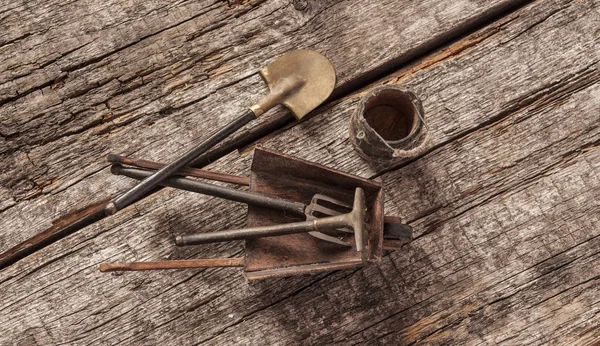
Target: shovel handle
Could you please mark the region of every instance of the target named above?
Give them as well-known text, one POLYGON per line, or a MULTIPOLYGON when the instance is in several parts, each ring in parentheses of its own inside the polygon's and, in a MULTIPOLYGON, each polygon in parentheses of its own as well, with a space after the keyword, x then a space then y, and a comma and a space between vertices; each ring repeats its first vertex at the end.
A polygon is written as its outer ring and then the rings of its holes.
POLYGON ((178 260, 160 261, 140 262, 118 263, 103 263, 99 265, 99 269, 101 272, 122 271, 137 271, 148 270, 171 269, 179 269, 194 268, 198 269, 202 268, 223 267, 244 267, 244 258, 206 258, 204 259, 178 260))
POLYGON ((242 116, 231 122, 223 128, 212 135, 201 143, 190 150, 178 159, 162 168, 119 197, 106 205, 105 210, 106 215, 111 215, 137 201, 155 187, 162 181, 190 163, 227 137, 256 118, 255 114, 252 110, 248 109, 242 116))
MULTIPOLYGON (((195 168, 185 167, 176 172, 178 174, 188 176, 229 183, 245 186, 248 186, 250 179, 246 177, 211 171, 195 168)), ((113 154, 110 154, 106 157, 108 162, 115 163, 142 168, 156 170, 160 169, 167 165, 166 163, 156 162, 148 160, 130 158, 130 157, 113 154)))
MULTIPOLYGON (((264 208, 271 208, 290 213, 294 216, 304 216, 305 205, 299 202, 295 202, 259 193, 234 189, 177 176, 173 176, 166 179, 160 183, 161 185, 226 199, 251 205, 264 208)), ((151 175, 153 173, 143 170, 134 168, 124 167, 119 164, 114 164, 111 168, 111 172, 116 175, 122 175, 136 179, 141 180, 151 175)))

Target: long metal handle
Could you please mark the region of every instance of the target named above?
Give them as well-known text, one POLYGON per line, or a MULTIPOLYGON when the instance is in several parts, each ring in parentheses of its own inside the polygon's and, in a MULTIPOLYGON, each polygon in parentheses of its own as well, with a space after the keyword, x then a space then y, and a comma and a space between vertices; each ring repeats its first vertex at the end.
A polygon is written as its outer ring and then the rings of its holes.
POLYGON ((140 262, 118 263, 103 263, 99 265, 99 269, 101 272, 122 271, 138 271, 145 270, 168 269, 200 268, 225 267, 244 267, 244 258, 207 258, 205 259, 178 260, 160 261, 140 262))
POLYGON ((162 181, 193 161, 206 151, 220 142, 225 138, 245 125, 256 118, 255 113, 251 110, 247 110, 246 113, 209 137, 201 143, 187 152, 177 160, 167 165, 142 181, 137 185, 124 194, 114 200, 107 205, 104 210, 106 214, 111 215, 131 204, 135 202, 149 192, 162 181))
MULTIPOLYGON (((235 193, 230 196, 212 194, 211 192, 203 192, 202 188, 203 183, 189 179, 180 177, 174 180, 169 180, 161 185, 215 196, 240 202, 259 207, 276 208, 286 211, 298 216, 303 216, 306 206, 305 204, 298 202, 292 202, 256 193, 250 193, 237 190, 243 194, 251 194, 248 196, 242 196, 238 199, 235 193)), ((413 230, 411 226, 403 223, 400 217, 386 215, 384 219, 384 247, 388 249, 394 249, 399 248, 403 245, 412 241, 412 236, 413 230)), ((151 172, 137 169, 123 167, 116 164, 113 168, 113 173, 140 180, 151 175, 151 172)), ((138 162, 127 161, 126 164, 136 165, 138 162)), ((147 161, 152 165, 157 165, 157 163, 147 161)), ((181 171, 182 174, 188 171, 181 171)), ((193 173, 191 170, 187 173, 193 173)), ((232 178, 237 176, 231 176, 232 178)))
MULTIPOLYGON (((254 192, 249 192, 198 181, 182 177, 174 176, 161 181, 160 185, 174 187, 188 191, 200 193, 243 203, 259 207, 276 209, 291 213, 295 216, 304 216, 304 210, 306 206, 303 203, 290 201, 254 192)), ((136 179, 143 179, 152 175, 152 172, 139 169, 124 167, 118 164, 114 164, 111 169, 112 174, 122 175, 136 179)))
MULTIPOLYGON (((176 174, 184 176, 191 176, 215 181, 219 181, 229 183, 246 186, 249 186, 250 178, 240 176, 217 172, 210 171, 196 168, 184 167, 176 172, 176 174)), ((148 169, 155 170, 161 169, 168 164, 141 159, 130 158, 130 157, 113 154, 109 154, 107 157, 107 161, 113 163, 119 163, 125 165, 148 169)))
POLYGON ((247 228, 189 235, 177 236, 174 242, 179 246, 203 244, 226 241, 249 239, 255 238, 284 235, 314 231, 322 231, 328 229, 333 229, 341 227, 348 226, 347 214, 313 220, 276 225, 247 228))

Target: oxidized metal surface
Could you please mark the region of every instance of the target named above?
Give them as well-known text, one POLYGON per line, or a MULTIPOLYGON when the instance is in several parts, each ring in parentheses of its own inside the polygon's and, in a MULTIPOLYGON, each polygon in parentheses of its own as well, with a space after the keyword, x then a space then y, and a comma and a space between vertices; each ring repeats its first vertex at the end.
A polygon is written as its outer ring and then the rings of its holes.
MULTIPOLYGON (((383 239, 383 193, 380 182, 366 179, 340 172, 324 166, 261 148, 256 147, 251 170, 251 190, 298 202, 309 203, 314 195, 321 193, 343 202, 349 205, 353 204, 355 190, 358 186, 364 191, 365 203, 367 210, 365 217, 364 248, 363 252, 357 252, 355 247, 342 246, 321 240, 304 233, 292 234, 274 237, 251 239, 246 241, 246 277, 251 280, 272 277, 336 270, 361 266, 367 262, 377 262, 381 260, 383 239)), ((260 208, 249 206, 248 217, 248 227, 276 225, 295 221, 292 217, 274 209, 260 208)), ((352 231, 344 240, 353 243, 357 242, 352 231)))
POLYGON ((177 260, 158 261, 138 262, 114 263, 103 263, 99 265, 99 269, 101 272, 124 271, 137 271, 150 270, 173 269, 186 269, 195 268, 193 269, 220 267, 244 267, 244 258, 203 258, 201 259, 177 260))
POLYGON ((359 104, 356 112, 352 114, 350 124, 350 137, 358 153, 373 163, 388 167, 389 165, 420 154, 425 150, 428 130, 425 122, 423 108, 419 99, 415 94, 403 88, 392 85, 383 85, 368 92, 359 104))
POLYGON ((324 231, 350 228, 354 234, 356 251, 362 251, 364 247, 364 233, 365 229, 364 222, 366 210, 364 192, 361 188, 357 188, 355 194, 353 207, 351 212, 344 214, 327 217, 316 218, 307 221, 288 223, 276 225, 252 227, 248 228, 213 232, 208 232, 189 235, 177 236, 175 241, 178 246, 205 244, 224 241, 239 240, 283 235, 308 232, 310 233, 314 232, 320 234, 324 231))
MULTIPOLYGON (((256 148, 252 169, 251 192, 237 191, 234 200, 252 199, 251 193, 258 193, 265 197, 275 199, 277 203, 249 207, 248 222, 250 228, 219 233, 225 238, 210 241, 245 239, 257 236, 269 236, 264 238, 246 240, 245 274, 249 280, 343 269, 360 266, 368 262, 380 262, 383 248, 389 249, 396 248, 412 239, 412 231, 409 226, 403 227, 399 218, 383 217, 383 193, 380 182, 361 178, 330 169, 324 166, 263 149, 256 148), (320 219, 293 223, 302 219, 306 202, 316 198, 331 201, 328 196, 342 207, 352 206, 352 212, 323 218, 321 214, 338 212, 327 210, 327 203, 323 208, 317 202, 307 213, 320 219), (341 246, 309 236, 306 231, 340 230, 346 228, 352 229, 340 241, 353 242, 355 246, 341 246), (393 239, 383 240, 384 228, 388 231, 393 239), (399 224, 384 227, 384 220, 399 224), (288 203, 290 207, 284 207, 280 202, 288 203), (320 193, 327 193, 325 199, 320 193), (282 234, 275 238, 270 235, 282 234)), ((104 264, 101 270, 139 270, 193 268, 217 266, 239 266, 241 262, 230 263, 223 259, 197 259, 198 263, 174 261, 104 264)), ((193 191, 197 189, 205 191, 204 183, 181 177, 171 177, 162 183, 176 184, 178 188, 193 191)), ((152 172, 114 165, 113 172, 141 179, 152 172)), ((230 193, 229 189, 217 187, 224 190, 216 193, 230 193)), ((177 241, 180 245, 187 242, 182 237, 177 241)), ((198 240, 191 237, 192 242, 198 240)))
POLYGON ((260 102, 251 109, 258 116, 276 104, 283 104, 290 109, 296 118, 300 119, 327 99, 335 87, 336 77, 334 68, 328 59, 316 51, 308 50, 295 50, 280 57, 259 71, 259 73, 269 87, 273 96, 260 102), (260 114, 256 113, 256 109, 260 114))
MULTIPOLYGON (((305 210, 305 214, 308 220, 313 220, 323 216, 324 215, 337 215, 341 213, 336 209, 340 208, 333 209, 333 206, 345 208, 350 211, 353 207, 339 200, 335 199, 323 194, 315 194, 310 203, 305 210)), ((353 245, 345 240, 345 235, 335 232, 337 234, 332 234, 332 232, 309 232, 310 235, 320 239, 344 246, 351 246, 353 245)), ((363 199, 364 197, 364 191, 363 193, 363 199)))
MULTIPOLYGON (((176 175, 189 176, 211 180, 225 182, 240 185, 249 186, 249 178, 235 175, 188 167, 184 167, 176 172, 176 175)), ((124 156, 114 154, 110 154, 106 156, 108 162, 115 163, 152 170, 156 170, 160 169, 166 165, 165 163, 156 162, 142 159, 136 159, 124 156)))
MULTIPOLYGON (((304 214, 307 220, 344 214, 352 210, 352 205, 323 194, 317 194, 312 197, 311 202, 308 206, 302 203, 290 201, 258 193, 234 189, 178 176, 173 176, 161 182, 161 186, 167 186, 193 192, 200 193, 265 208, 274 208, 296 216, 304 214)), ((395 244, 401 244, 397 240, 406 240, 412 233, 412 228, 401 222, 400 218, 386 216, 384 220, 384 241, 390 240, 395 244)), ((109 155, 112 162, 116 162, 111 169, 112 174, 121 175, 140 180, 147 178, 152 172, 135 168, 125 167, 120 164, 139 164, 139 161, 117 156, 109 155)), ((344 246, 352 246, 352 244, 346 241, 344 236, 340 237, 340 232, 328 232, 333 234, 323 232, 311 231, 309 234, 320 239, 344 246)), ((243 178, 219 173, 221 180, 230 181, 234 178, 243 178)), ((158 165, 151 161, 143 161, 141 165, 147 167, 158 165)), ((189 169, 185 172, 196 174, 195 170, 189 169)), ((391 248, 393 244, 388 242, 386 248, 391 248)), ((206 178, 204 170, 199 176, 206 178)), ((214 171, 209 173, 216 174, 214 171)))
MULTIPOLYGON (((184 190, 203 194, 266 208, 272 208, 280 210, 296 215, 303 215, 305 207, 304 204, 249 191, 245 191, 194 180, 178 176, 173 176, 161 182, 161 185, 177 188, 184 190)), ((119 164, 114 164, 111 168, 111 172, 116 175, 122 175, 139 180, 144 179, 152 174, 151 172, 135 168, 124 167, 119 164)))
POLYGON ((383 248, 386 250, 393 250, 400 249, 404 245, 410 243, 413 239, 413 231, 412 227, 408 225, 403 223, 399 217, 395 216, 384 216, 384 235, 383 248))

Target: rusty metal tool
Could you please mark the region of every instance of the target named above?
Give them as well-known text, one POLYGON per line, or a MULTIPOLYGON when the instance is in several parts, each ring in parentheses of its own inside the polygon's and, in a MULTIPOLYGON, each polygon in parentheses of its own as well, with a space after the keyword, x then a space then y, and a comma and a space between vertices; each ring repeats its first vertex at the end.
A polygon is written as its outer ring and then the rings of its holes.
MULTIPOLYGON (((288 212, 294 216, 305 216, 307 220, 314 220, 319 218, 339 215, 346 211, 352 210, 353 207, 344 202, 322 194, 314 194, 309 205, 299 202, 295 202, 259 193, 244 191, 212 184, 177 176, 173 176, 163 181, 161 185, 209 195, 256 206, 276 209, 288 212)), ((412 228, 400 222, 399 218, 389 217, 384 219, 384 238, 397 241, 409 242, 412 238, 412 228)), ((119 164, 113 164, 110 171, 116 175, 121 175, 140 180, 150 176, 153 172, 123 166, 119 164)), ((310 231, 309 234, 317 238, 344 246, 349 246, 349 244, 335 236, 318 231, 310 231)))
MULTIPOLYGON (((270 226, 257 227, 181 236, 176 237, 176 244, 180 246, 201 244, 225 241, 257 238, 308 232, 330 230, 344 228, 351 228, 354 235, 356 251, 362 252, 365 245, 365 235, 366 229, 365 220, 366 208, 364 192, 361 188, 356 188, 355 193, 353 207, 350 213, 307 221, 270 226)), ((179 260, 144 262, 114 263, 101 263, 98 269, 103 272, 116 271, 128 271, 195 268, 226 267, 244 267, 244 258, 208 258, 207 259, 179 260)))
MULTIPOLYGON (((323 232, 329 230, 343 230, 350 228, 354 234, 355 244, 357 251, 362 251, 364 247, 365 219, 366 209, 364 191, 360 188, 356 188, 352 210, 348 213, 299 222, 268 226, 264 226, 223 231, 177 236, 175 241, 178 246, 194 245, 235 240, 241 240, 283 235, 299 233, 323 232)), ((349 243, 345 244, 349 246, 353 245, 349 243)))
MULTIPOLYGON (((295 202, 309 203, 315 194, 325 194, 352 205, 357 186, 364 191, 365 214, 364 219, 363 251, 356 251, 356 246, 341 246, 315 238, 306 233, 298 233, 247 239, 244 245, 244 256, 243 275, 249 280, 254 280, 353 268, 380 262, 383 249, 399 248, 401 241, 389 243, 384 237, 384 215, 383 190, 381 181, 366 179, 335 170, 328 167, 260 147, 255 148, 250 171, 250 191, 295 202)), ((297 217, 291 220, 291 213, 284 213, 281 209, 260 207, 249 204, 247 218, 247 228, 266 227, 304 220, 297 217)), ((167 261, 147 264, 127 263, 119 265, 125 269, 140 269, 181 268, 179 263, 167 261)), ((354 233, 339 232, 334 233, 350 243, 355 244, 354 233)))
MULTIPOLYGON (((402 222, 401 218, 396 216, 386 216, 384 218, 384 245, 392 249, 396 249, 409 242, 412 241, 412 227, 402 222)), ((234 175, 186 167, 175 173, 178 175, 195 177, 224 182, 246 186, 250 185, 250 178, 234 175)), ((160 169, 167 164, 141 159, 137 159, 119 155, 110 154, 106 157, 108 162, 152 170, 160 169)), ((322 194, 315 194, 316 200, 310 204, 324 204, 317 201, 321 200, 326 203, 330 197, 322 194)), ((351 207, 338 200, 333 200, 332 203, 349 211, 351 207)), ((172 187, 186 190, 184 186, 179 186, 177 182, 172 182, 172 187)), ((330 210, 335 213, 330 213, 327 215, 332 216, 342 212, 338 210, 330 210)), ((190 182, 194 183, 197 181, 193 180, 190 182)))
MULTIPOLYGON (((223 182, 247 186, 250 184, 250 179, 246 177, 223 173, 189 167, 184 167, 176 172, 174 175, 188 176, 223 182)), ((162 168, 168 164, 164 163, 141 159, 136 159, 124 156, 113 154, 109 154, 107 157, 107 161, 113 163, 119 163, 125 165, 142 168, 150 170, 157 170, 162 168)))
POLYGON ((227 137, 278 104, 284 105, 291 110, 295 117, 299 120, 327 99, 333 90, 336 78, 334 69, 329 60, 319 53, 309 50, 296 50, 283 55, 259 71, 260 75, 268 85, 270 93, 248 109, 244 114, 221 129, 174 161, 159 170, 122 195, 107 204, 104 210, 106 214, 111 215, 140 199, 162 181, 190 163, 227 137))
POLYGON ((99 265, 99 269, 101 272, 122 271, 137 271, 163 269, 181 269, 194 268, 196 269, 218 267, 244 267, 244 258, 205 258, 203 259, 177 260, 139 262, 117 263, 103 263, 99 265))

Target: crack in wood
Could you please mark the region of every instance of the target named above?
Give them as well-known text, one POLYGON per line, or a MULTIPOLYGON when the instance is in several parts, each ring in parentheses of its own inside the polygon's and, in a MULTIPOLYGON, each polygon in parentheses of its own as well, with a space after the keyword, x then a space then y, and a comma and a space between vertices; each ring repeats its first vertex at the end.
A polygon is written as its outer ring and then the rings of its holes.
MULTIPOLYGON (((114 342, 137 339, 156 344, 172 337, 174 324, 184 332, 175 342, 184 343, 212 336, 207 343, 231 343, 235 340, 292 343, 302 340, 307 344, 329 343, 356 344, 371 342, 406 344, 421 342, 443 343, 453 336, 455 342, 478 343, 507 340, 513 343, 545 343, 555 339, 568 344, 577 335, 590 343, 598 338, 587 328, 598 320, 589 278, 597 276, 597 240, 595 212, 597 190, 589 189, 597 181, 598 133, 590 113, 590 101, 598 87, 589 73, 576 74, 570 65, 557 84, 548 78, 534 88, 536 101, 493 124, 401 168, 401 180, 391 172, 384 177, 395 178, 399 186, 388 185, 395 202, 399 198, 413 200, 416 206, 393 202, 391 210, 406 213, 418 229, 432 220, 445 219, 430 235, 417 239, 403 250, 385 256, 381 266, 335 275, 308 285, 300 279, 267 284, 256 292, 236 293, 238 276, 203 273, 174 291, 175 297, 160 294, 166 282, 154 276, 144 287, 123 277, 110 277, 101 283, 119 291, 112 297, 94 297, 107 291, 65 285, 65 294, 82 291, 82 303, 101 305, 118 300, 132 307, 139 298, 155 297, 150 306, 132 311, 124 320, 107 324, 85 336, 79 335, 69 323, 83 316, 73 311, 82 306, 62 307, 69 317, 50 322, 46 309, 38 313, 45 323, 38 323, 21 315, 23 301, 13 294, 15 273, 33 270, 17 289, 27 291, 46 276, 67 275, 70 281, 89 280, 97 286, 101 281, 92 276, 87 257, 120 256, 114 252, 106 253, 95 248, 108 240, 121 242, 126 238, 118 234, 129 225, 118 227, 103 222, 92 228, 94 242, 80 232, 41 253, 2 270, 7 300, 16 304, 5 312, 15 316, 3 323, 9 335, 24 343, 64 341, 66 333, 91 343, 109 338, 114 342), (173 301, 209 297, 215 284, 225 287, 224 299, 212 302, 224 310, 213 314, 209 312, 214 306, 194 310, 184 322, 173 301), (69 264, 78 270, 77 276, 70 270, 61 271, 62 260, 47 265, 39 256, 60 256, 59 249, 79 244, 69 264), (438 196, 423 195, 419 198, 398 193, 411 190, 401 183, 405 178, 421 185, 423 193, 435 189, 438 196), (230 310, 245 316, 234 327, 215 335, 230 310), (312 321, 297 321, 296 316, 309 314, 321 318, 328 323, 327 330, 312 321), (573 261, 570 255, 556 259, 556 253, 565 251, 585 258, 564 266, 564 261, 573 261), (579 113, 579 125, 556 113, 579 113), (378 292, 383 290, 393 299, 378 295, 363 298, 359 292, 378 292), (417 213, 431 207, 437 211, 422 219, 414 218, 417 213), (495 189, 504 189, 508 192, 481 204, 495 189), (511 155, 512 143, 528 147, 517 155, 511 155), (487 148, 487 155, 480 161, 485 144, 495 142, 499 148, 487 148), (433 176, 419 166, 433 170, 440 165, 447 167, 433 176), (302 286, 301 292, 274 303, 277 299, 302 286), (462 166, 470 175, 456 175, 456 166, 462 166), (561 124, 564 130, 550 131, 552 122, 561 124), (527 140, 527 136, 542 138, 541 145, 527 140), (515 138, 505 143, 502 134, 512 134, 515 138), (477 204, 459 217, 453 214, 477 204), (213 324, 201 327, 195 324, 215 320, 213 324), (268 331, 277 331, 277 340, 270 338, 268 331), (454 151, 456 163, 448 160, 448 155, 454 151), (521 180, 540 177, 524 185, 521 180), (135 322, 116 327, 127 319, 135 322), (538 90, 553 89, 545 95, 538 90), (528 311, 538 316, 523 316, 528 311), (557 92, 556 86, 568 86, 557 92), (261 300, 258 309, 253 300, 261 300), (549 298, 555 292, 565 292, 549 298)), ((173 196, 159 196, 138 207, 149 223, 131 222, 129 226, 150 227, 151 223, 176 219, 157 210, 157 206, 183 202, 173 196)), ((40 292, 26 298, 28 304, 40 304, 55 309, 64 304, 56 292, 64 287, 44 281, 40 292)), ((141 230, 140 236, 152 240, 143 245, 136 239, 125 244, 142 257, 159 253, 162 232, 141 230)), ((343 147, 341 140, 325 140, 328 155, 335 156, 343 147)), ((116 312, 98 312, 96 322, 114 317, 116 312)), ((208 219, 217 217, 214 204, 205 204, 208 219)), ((450 77, 434 73, 440 69, 419 72, 428 73, 441 82, 450 77)), ((479 44, 463 53, 470 56, 482 53, 479 44)), ((194 229, 193 225, 169 225, 170 229, 194 229)), ((455 62, 453 57, 438 67, 450 69, 455 62)), ((289 133, 283 133, 281 139, 296 145, 289 133)), ((335 161, 341 167, 356 167, 346 161, 335 161)), ((205 225, 212 225, 211 220, 195 217, 205 225)), ((213 250, 229 252, 231 247, 224 246, 213 250)), ((310 130, 310 122, 300 126, 302 131, 310 130)), ((508 105, 522 104, 522 97, 508 105)), ((44 163, 33 153, 32 161, 44 163)), ((461 107, 451 107, 456 112, 465 112, 461 107)), ((542 24, 546 30, 551 18, 542 24)), ((198 254, 214 251, 204 248, 198 254)), ((134 229, 126 235, 136 237, 134 229)), ((172 276, 181 279, 181 273, 172 276)))
MULTIPOLYGON (((489 22, 505 16, 527 4, 530 1, 513 1, 497 7, 475 20, 448 32, 430 42, 423 44, 417 54, 413 52, 406 55, 399 60, 394 60, 369 72, 369 77, 362 76, 357 78, 361 82, 355 83, 353 87, 340 87, 336 90, 347 90, 339 93, 327 103, 335 102, 335 98, 339 98, 365 85, 380 77, 389 71, 397 68, 407 61, 421 58, 442 45, 478 30, 489 22)), ((145 36, 118 49, 76 65, 65 68, 62 70, 70 73, 87 66, 101 61, 107 57, 124 50, 148 38, 190 21, 202 14, 197 14, 181 22, 177 23, 145 36)), ((4 267, 9 263, 13 263, 24 256, 23 243, 8 251, 0 257, 0 268, 4 267), (13 252, 20 254, 17 256, 6 255, 13 252)), ((261 137, 280 128, 282 123, 287 123, 286 119, 273 121, 271 126, 264 129, 259 128, 246 133, 252 135, 244 144, 252 142, 261 137)), ((171 109, 170 113, 182 109, 206 99, 210 95, 206 95, 199 99, 193 100, 171 109)), ((72 133, 73 136, 82 133, 103 123, 105 121, 99 120, 96 125, 90 124, 72 133)), ((213 93, 238 83, 250 77, 250 75, 219 87, 213 93)), ((85 227, 90 223, 73 220, 75 224, 85 227)), ((83 95, 95 87, 90 87, 84 92, 80 91, 74 97, 83 95)), ((94 218, 95 222, 104 217, 97 214, 94 218)), ((77 230, 69 228, 69 232, 61 234, 69 234, 77 230)), ((47 86, 53 85, 55 81, 50 81, 47 86)), ((53 239, 57 240, 61 238, 53 235, 53 239)), ((101 84, 105 86, 110 80, 101 84)), ((225 146, 228 149, 238 149, 225 146)), ((40 234, 49 234, 47 231, 40 234)), ((165 113, 164 109, 161 114, 165 113)), ((57 140, 62 137, 53 139, 57 140)))
POLYGON ((99 220, 104 217, 103 207, 108 201, 104 200, 63 216, 54 222, 52 227, 6 251, 0 255, 0 269, 10 265, 22 258, 29 255, 46 246, 74 232, 99 220))

